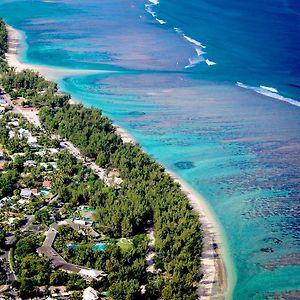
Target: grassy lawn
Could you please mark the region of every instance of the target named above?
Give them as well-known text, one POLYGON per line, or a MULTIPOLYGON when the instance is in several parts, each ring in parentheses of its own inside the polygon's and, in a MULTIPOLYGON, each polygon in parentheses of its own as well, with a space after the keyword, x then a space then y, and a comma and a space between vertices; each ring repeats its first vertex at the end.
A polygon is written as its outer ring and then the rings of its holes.
POLYGON ((133 246, 133 244, 131 240, 130 239, 122 238, 117 242, 117 244, 122 250, 126 251, 130 250, 133 246))

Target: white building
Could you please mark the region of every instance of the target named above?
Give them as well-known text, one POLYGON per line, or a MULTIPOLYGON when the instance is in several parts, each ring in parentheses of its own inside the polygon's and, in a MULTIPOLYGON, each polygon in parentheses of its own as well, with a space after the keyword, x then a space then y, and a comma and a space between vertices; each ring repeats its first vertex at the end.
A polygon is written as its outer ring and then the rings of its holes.
POLYGON ((98 299, 97 292, 96 290, 91 287, 89 287, 85 289, 83 293, 83 298, 81 299, 86 300, 96 300, 98 299))
POLYGON ((19 126, 19 122, 17 121, 10 121, 12 122, 8 122, 8 124, 13 126, 14 127, 18 127, 19 126))
POLYGON ((37 147, 38 143, 37 145, 37 137, 34 137, 30 135, 28 137, 28 141, 27 141, 29 146, 32 147, 37 147))
POLYGON ((35 167, 36 166, 36 162, 33 160, 28 160, 24 162, 24 167, 35 167))
POLYGON ((29 189, 22 189, 20 195, 22 198, 29 199, 31 197, 32 191, 29 189))
POLYGON ((74 221, 75 224, 82 225, 86 225, 86 222, 84 220, 80 220, 76 219, 74 221))
POLYGON ((12 138, 14 138, 15 134, 16 133, 12 130, 10 130, 9 132, 9 136, 10 140, 12 138))
POLYGON ((19 131, 19 135, 20 139, 28 139, 29 135, 30 137, 30 132, 27 130, 23 128, 20 128, 19 131))
POLYGON ((21 157, 27 155, 24 153, 16 153, 12 155, 11 156, 11 157, 14 161, 19 155, 21 157))
POLYGON ((103 277, 105 277, 108 275, 105 272, 92 269, 81 269, 78 274, 82 276, 83 277, 90 279, 94 279, 99 280, 103 277))

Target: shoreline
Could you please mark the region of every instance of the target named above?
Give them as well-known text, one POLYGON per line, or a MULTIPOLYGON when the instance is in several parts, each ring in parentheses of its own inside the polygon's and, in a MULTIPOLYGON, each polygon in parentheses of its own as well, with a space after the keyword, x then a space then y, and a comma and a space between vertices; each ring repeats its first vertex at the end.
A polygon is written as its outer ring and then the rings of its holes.
MULTIPOLYGON (((204 198, 184 181, 172 172, 168 170, 164 171, 179 185, 181 190, 186 196, 192 208, 198 214, 202 226, 202 230, 204 234, 203 241, 202 263, 201 270, 203 274, 198 291, 199 299, 227 299, 230 292, 231 292, 228 280, 228 270, 225 265, 224 254, 224 250, 225 246, 222 240, 222 231, 216 219, 204 198)), ((107 71, 95 70, 80 70, 41 66, 37 65, 24 63, 20 61, 18 49, 24 37, 22 33, 10 26, 7 26, 8 36, 8 44, 9 48, 6 57, 9 65, 16 68, 19 72, 25 69, 31 69, 40 73, 46 78, 50 80, 54 80, 65 76, 98 73, 102 73, 107 71)), ((117 133, 122 139, 124 143, 136 143, 136 140, 128 133, 126 129, 114 124, 117 133)), ((70 104, 74 104, 78 102, 74 98, 70 100, 70 104)))
POLYGON ((202 264, 201 269, 203 273, 203 277, 200 282, 200 287, 198 290, 199 299, 227 299, 228 293, 230 293, 230 286, 228 280, 228 270, 225 265, 224 256, 225 244, 222 238, 222 231, 211 209, 206 202, 205 198, 200 194, 186 182, 171 171, 166 169, 166 173, 179 185, 182 192, 186 195, 193 210, 198 214, 204 236, 203 239, 203 243, 202 264))
POLYGON ((17 71, 21 71, 27 69, 31 69, 39 73, 49 80, 54 80, 61 77, 81 75, 96 74, 112 72, 113 71, 94 70, 72 69, 45 66, 25 63, 20 60, 20 48, 22 41, 24 41, 25 37, 23 33, 9 25, 7 25, 8 39, 8 50, 6 56, 7 61, 9 65, 15 67, 17 71))

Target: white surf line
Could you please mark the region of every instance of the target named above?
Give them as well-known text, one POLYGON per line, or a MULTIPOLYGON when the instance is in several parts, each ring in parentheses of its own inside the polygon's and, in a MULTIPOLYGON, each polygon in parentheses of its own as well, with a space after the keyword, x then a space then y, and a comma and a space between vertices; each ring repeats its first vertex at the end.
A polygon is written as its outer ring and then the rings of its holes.
POLYGON ((197 56, 198 57, 195 57, 189 58, 189 64, 185 66, 185 69, 191 68, 198 64, 202 62, 205 62, 208 66, 212 66, 216 65, 216 62, 210 60, 203 57, 203 56, 208 53, 202 50, 207 48, 206 45, 203 44, 197 40, 194 39, 186 35, 180 28, 176 27, 172 28, 181 36, 190 43, 192 44, 196 52, 197 56))
POLYGON ((248 86, 241 82, 236 82, 236 85, 239 87, 246 89, 251 90, 257 93, 265 96, 268 97, 288 103, 294 106, 300 107, 300 102, 291 98, 285 97, 279 94, 278 90, 276 88, 267 86, 261 85, 258 87, 248 86))

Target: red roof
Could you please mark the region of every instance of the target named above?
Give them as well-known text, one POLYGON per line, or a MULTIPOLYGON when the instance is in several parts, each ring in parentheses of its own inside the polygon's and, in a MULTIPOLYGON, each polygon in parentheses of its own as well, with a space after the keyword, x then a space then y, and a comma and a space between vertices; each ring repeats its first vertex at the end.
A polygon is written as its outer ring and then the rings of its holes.
POLYGON ((47 188, 51 188, 51 181, 47 180, 46 179, 43 183, 43 187, 47 188))
POLYGON ((33 194, 39 194, 39 191, 37 189, 33 189, 31 190, 33 194))

